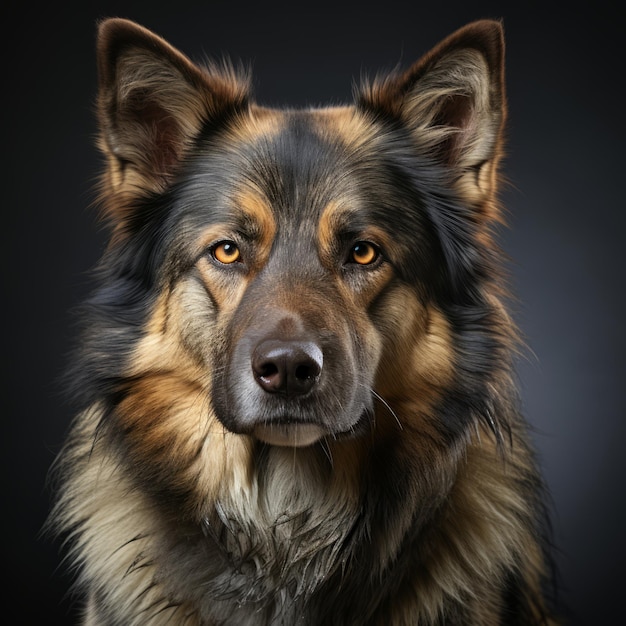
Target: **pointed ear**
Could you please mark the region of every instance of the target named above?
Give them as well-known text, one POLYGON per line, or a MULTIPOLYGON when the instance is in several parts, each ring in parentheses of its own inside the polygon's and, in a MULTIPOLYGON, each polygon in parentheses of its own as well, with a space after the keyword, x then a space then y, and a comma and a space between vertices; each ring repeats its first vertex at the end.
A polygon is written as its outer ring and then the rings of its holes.
POLYGON ((405 72, 376 82, 361 95, 361 103, 368 108, 378 110, 399 120, 409 129, 420 152, 451 168, 458 191, 472 204, 483 204, 495 194, 497 163, 500 157, 502 129, 505 117, 504 72, 503 65, 504 53, 503 30, 498 21, 482 20, 465 26, 444 40, 405 72))
POLYGON ((98 29, 97 56, 99 76, 98 112, 100 131, 100 146, 108 160, 108 176, 104 186, 110 191, 134 194, 162 190, 171 179, 192 141, 207 122, 246 102, 248 86, 247 81, 237 79, 232 70, 212 71, 202 69, 155 34, 128 20, 113 18, 102 22, 98 29))

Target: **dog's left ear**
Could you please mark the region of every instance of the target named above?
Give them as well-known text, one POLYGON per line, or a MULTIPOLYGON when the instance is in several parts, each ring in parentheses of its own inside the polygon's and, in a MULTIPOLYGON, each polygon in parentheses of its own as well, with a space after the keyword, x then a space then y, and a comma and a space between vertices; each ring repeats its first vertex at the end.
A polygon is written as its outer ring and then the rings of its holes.
POLYGON ((495 192, 497 162, 500 156, 501 135, 505 116, 504 73, 504 43, 502 26, 498 21, 482 20, 467 25, 449 36, 405 72, 376 82, 360 94, 360 105, 372 110, 378 110, 399 120, 410 130, 420 153, 436 158, 442 165, 451 168, 457 189, 466 201, 486 209, 495 192))

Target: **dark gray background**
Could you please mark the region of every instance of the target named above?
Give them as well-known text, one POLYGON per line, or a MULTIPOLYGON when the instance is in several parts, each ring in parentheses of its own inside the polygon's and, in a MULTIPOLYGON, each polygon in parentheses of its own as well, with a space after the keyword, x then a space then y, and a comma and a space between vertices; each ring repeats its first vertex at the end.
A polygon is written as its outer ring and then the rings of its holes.
POLYGON ((520 8, 502 9, 513 3, 461 2, 403 3, 386 0, 379 3, 246 4, 241 2, 219 3, 74 3, 75 7, 34 9, 30 3, 9 2, 3 13, 2 70, 3 221, 3 311, 5 343, 2 457, 5 576, 11 587, 4 597, 5 611, 14 602, 22 624, 73 624, 71 601, 64 596, 69 579, 57 569, 60 547, 38 536, 50 503, 45 477, 71 418, 59 395, 57 378, 66 363, 72 309, 87 292, 88 272, 102 251, 104 235, 89 207, 100 160, 93 145, 95 130, 92 105, 95 94, 94 26, 99 17, 116 15, 133 18, 161 34, 193 58, 226 54, 253 64, 258 98, 262 103, 300 105, 347 101, 353 78, 411 62, 453 30, 476 18, 502 17, 507 35, 507 78, 510 112, 508 152, 505 168, 510 184, 503 196, 511 217, 501 242, 511 258, 512 284, 520 302, 515 314, 530 347, 529 356, 520 363, 523 398, 554 501, 556 534, 564 595, 572 610, 571 624, 611 624, 620 609, 625 559, 624 470, 625 466, 623 385, 625 369, 624 296, 624 100, 618 93, 624 80, 623 23, 615 3, 571 4, 557 10, 544 3, 519 3, 520 8))

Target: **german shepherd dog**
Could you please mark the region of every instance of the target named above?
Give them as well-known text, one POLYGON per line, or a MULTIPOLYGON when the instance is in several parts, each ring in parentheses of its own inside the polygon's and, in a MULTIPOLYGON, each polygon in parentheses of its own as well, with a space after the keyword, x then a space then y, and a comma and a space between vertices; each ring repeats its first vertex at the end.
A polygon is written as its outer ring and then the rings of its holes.
POLYGON ((98 196, 111 235, 97 273, 98 283, 87 304, 70 386, 78 416, 54 470, 59 482, 50 523, 67 541, 88 625, 278 625, 401 626, 528 625, 553 623, 544 583, 550 578, 543 487, 516 394, 513 367, 519 340, 505 305, 509 296, 494 229, 502 219, 497 195, 505 113, 502 27, 498 21, 476 21, 455 32, 409 68, 365 80, 356 88, 353 105, 308 109, 267 108, 252 101, 248 71, 226 61, 198 66, 155 34, 130 21, 114 18, 100 22, 97 41, 99 146, 107 161, 98 196))

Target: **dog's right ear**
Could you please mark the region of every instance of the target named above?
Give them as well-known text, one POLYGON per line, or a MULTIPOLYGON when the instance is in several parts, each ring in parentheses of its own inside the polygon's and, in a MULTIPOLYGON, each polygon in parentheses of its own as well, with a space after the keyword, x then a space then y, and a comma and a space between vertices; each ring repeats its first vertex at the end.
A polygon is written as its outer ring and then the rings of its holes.
POLYGON ((246 103, 248 95, 248 81, 235 75, 234 71, 228 68, 213 71, 201 68, 157 35, 129 20, 113 18, 102 21, 98 28, 97 57, 99 76, 98 113, 100 129, 100 146, 108 160, 108 175, 105 184, 110 191, 132 194, 162 190, 171 179, 190 144, 205 124, 246 103))

